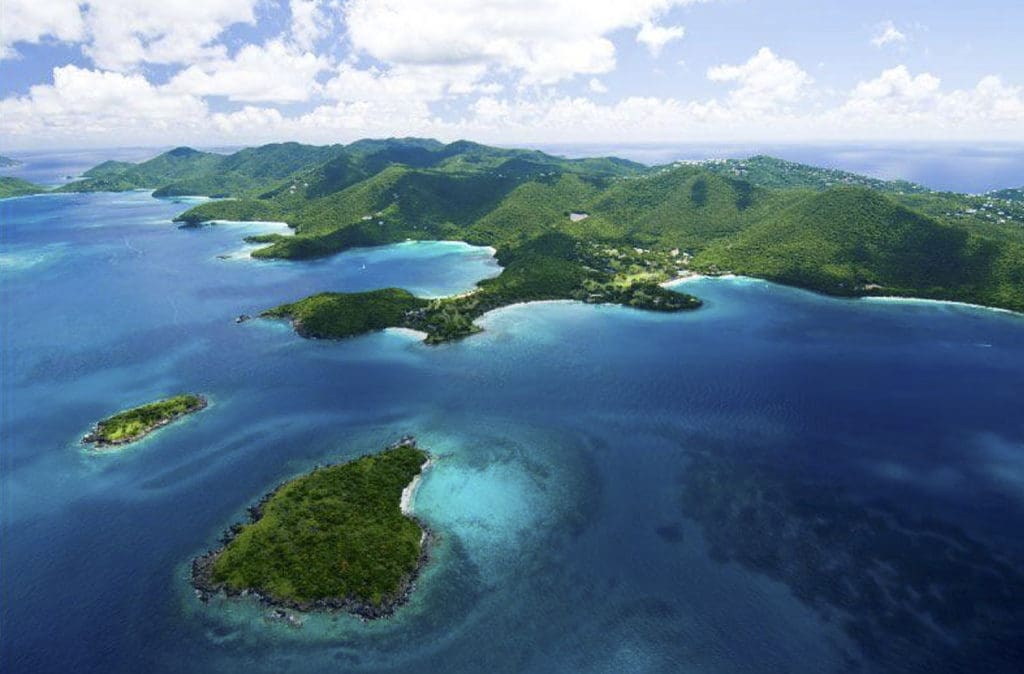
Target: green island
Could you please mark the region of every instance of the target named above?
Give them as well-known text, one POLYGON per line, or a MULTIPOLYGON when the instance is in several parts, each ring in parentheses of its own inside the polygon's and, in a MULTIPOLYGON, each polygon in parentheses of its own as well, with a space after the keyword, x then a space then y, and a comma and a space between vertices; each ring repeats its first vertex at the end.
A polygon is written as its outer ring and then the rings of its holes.
POLYGON ((0 176, 0 198, 27 196, 49 191, 43 187, 22 179, 8 176, 0 176))
MULTIPOLYGON (((223 546, 192 560, 192 583, 204 601, 221 592, 229 596, 253 595, 277 609, 344 611, 369 619, 388 616, 407 599, 421 567, 426 563, 431 532, 403 510, 422 472, 429 464, 429 455, 409 435, 383 451, 340 464, 320 468, 282 484, 249 510, 251 522, 232 526, 222 539, 223 546)), ((297 619, 283 612, 278 614, 295 624, 297 619)))
POLYGON ((156 196, 193 194, 220 198, 189 209, 175 219, 187 226, 219 220, 279 220, 294 228, 294 236, 267 234, 248 239, 265 245, 253 252, 254 258, 310 259, 353 248, 416 240, 458 240, 493 247, 503 272, 465 295, 429 300, 387 289, 368 294, 321 293, 266 311, 265 317, 291 317, 302 334, 311 337, 342 337, 396 325, 424 331, 432 344, 479 332, 475 319, 487 311, 513 303, 560 299, 617 304, 649 310, 676 311, 700 307, 700 300, 661 287, 666 281, 692 274, 743 274, 837 296, 894 296, 952 300, 1024 312, 1024 201, 1016 189, 973 195, 933 191, 910 182, 882 180, 763 156, 649 166, 611 157, 569 159, 531 150, 489 147, 465 140, 446 144, 425 138, 362 139, 347 145, 273 144, 223 155, 181 147, 139 164, 107 162, 87 172, 84 180, 59 188, 65 191, 153 189, 156 196))
POLYGON ((124 445, 137 441, 154 431, 184 416, 204 409, 209 404, 203 396, 192 394, 183 394, 166 399, 147 404, 124 411, 98 422, 93 430, 82 439, 84 443, 93 444, 98 448, 124 445))

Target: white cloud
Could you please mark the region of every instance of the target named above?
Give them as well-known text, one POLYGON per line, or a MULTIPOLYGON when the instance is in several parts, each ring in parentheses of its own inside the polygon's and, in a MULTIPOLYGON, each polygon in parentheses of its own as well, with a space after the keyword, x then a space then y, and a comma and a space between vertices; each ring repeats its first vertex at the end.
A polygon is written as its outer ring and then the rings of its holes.
POLYGON ((478 91, 495 91, 496 84, 481 84, 486 68, 480 64, 459 64, 446 66, 413 64, 394 66, 387 70, 375 67, 360 69, 348 64, 341 64, 337 69, 334 77, 325 84, 324 93, 327 98, 337 101, 351 102, 366 101, 380 103, 409 101, 428 102, 439 100, 448 95, 463 95, 478 91))
POLYGON ((237 23, 252 23, 255 19, 254 10, 258 0, 162 0, 156 2, 140 2, 136 0, 102 0, 88 5, 85 13, 90 39, 84 50, 101 69, 126 70, 141 62, 158 63, 192 63, 198 60, 224 56, 224 47, 212 43, 226 28, 237 23))
POLYGON ((171 64, 192 63, 200 59, 224 56, 225 48, 214 41, 230 26, 239 23, 254 23, 257 0, 161 0, 157 2, 141 2, 137 0, 5 0, 3 7, 4 23, 0 45, 0 57, 7 58, 14 55, 13 46, 20 42, 38 42, 46 37, 81 45, 85 54, 101 69, 126 71, 143 62, 171 64))
POLYGON ((206 103, 194 96, 168 92, 152 85, 142 76, 85 69, 69 65, 53 69, 53 85, 35 85, 26 96, 8 98, 0 101, 0 116, 4 121, 5 132, 16 136, 43 137, 50 142, 81 142, 93 137, 104 138, 108 143, 121 144, 143 141, 165 143, 169 137, 179 138, 201 128, 207 117, 206 103))
POLYGON ((264 45, 246 45, 232 59, 224 58, 207 61, 200 65, 193 65, 174 76, 167 86, 170 91, 203 96, 224 96, 233 101, 250 102, 299 102, 308 100, 321 89, 315 78, 318 74, 329 67, 327 60, 310 52, 301 52, 280 40, 273 40, 264 45))
POLYGON ((316 44, 330 32, 331 25, 322 0, 290 0, 291 22, 290 31, 292 39, 299 48, 306 50, 312 50, 316 44))
POLYGON ((37 43, 48 37, 61 41, 77 41, 83 38, 85 29, 79 9, 77 0, 4 0, 1 8, 3 25, 0 31, 0 59, 12 58, 16 56, 15 45, 19 43, 37 43))
POLYGON ((762 111, 786 106, 799 100, 813 80, 795 61, 778 58, 768 47, 763 47, 743 65, 719 65, 708 69, 707 76, 711 81, 734 82, 738 85, 729 95, 730 104, 738 108, 762 111))
MULTIPOLYGON (((595 75, 606 73, 615 67, 615 47, 607 36, 614 31, 626 28, 642 28, 673 6, 691 4, 697 0, 633 0, 629 2, 595 2, 591 0, 537 0, 528 4, 515 0, 449 0, 443 3, 426 3, 421 0, 350 0, 343 10, 349 38, 355 49, 387 64, 445 65, 450 64, 481 64, 520 73, 525 84, 551 84, 578 74, 595 75)), ((658 29, 651 26, 656 35, 675 29, 658 29)))
POLYGON ((877 33, 870 40, 871 44, 879 48, 892 43, 900 43, 905 42, 907 38, 905 34, 896 28, 894 24, 890 19, 877 26, 877 33))
POLYGON ((602 94, 608 93, 609 90, 607 86, 597 78, 591 78, 588 87, 590 91, 595 93, 602 94))
POLYGON ((855 132, 928 132, 937 135, 959 135, 979 131, 991 133, 995 131, 1017 137, 1024 122, 1024 92, 1021 87, 1007 85, 997 76, 986 76, 972 89, 944 91, 939 78, 929 73, 913 75, 906 66, 901 65, 882 72, 877 78, 859 83, 850 94, 846 102, 832 115, 845 129, 855 132))
POLYGON ((672 26, 664 27, 649 22, 644 22, 636 37, 637 42, 645 45, 652 56, 658 57, 665 45, 672 41, 680 39, 684 36, 685 30, 683 26, 672 26))

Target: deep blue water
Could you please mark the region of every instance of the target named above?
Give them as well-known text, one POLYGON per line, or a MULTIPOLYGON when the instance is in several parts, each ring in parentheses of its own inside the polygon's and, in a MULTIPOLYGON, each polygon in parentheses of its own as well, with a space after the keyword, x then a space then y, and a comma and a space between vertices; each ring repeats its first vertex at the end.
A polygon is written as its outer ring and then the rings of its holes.
POLYGON ((391 331, 340 342, 306 341, 282 324, 258 320, 236 326, 232 318, 319 290, 354 290, 396 285, 433 296, 460 291, 499 271, 487 250, 444 242, 354 251, 315 263, 256 262, 239 255, 243 235, 271 225, 226 225, 183 231, 169 222, 185 205, 138 193, 31 197, 0 202, 3 353, 0 575, 0 670, 5 672, 670 671, 677 672, 1016 671, 1024 655, 1024 419, 1019 410, 1024 367, 1024 318, 954 305, 835 300, 753 280, 700 280, 684 286, 707 302, 698 312, 670 316, 565 302, 509 307, 484 317, 485 332, 457 344, 428 348, 412 335, 391 331), (301 630, 265 622, 259 607, 241 601, 198 603, 187 583, 188 563, 270 487, 313 466, 377 450, 408 432, 441 457, 424 479, 414 507, 442 536, 412 601, 390 620, 365 624, 346 616, 310 617, 301 630), (77 443, 94 421, 125 407, 181 391, 205 392, 213 405, 123 452, 91 455, 77 443))

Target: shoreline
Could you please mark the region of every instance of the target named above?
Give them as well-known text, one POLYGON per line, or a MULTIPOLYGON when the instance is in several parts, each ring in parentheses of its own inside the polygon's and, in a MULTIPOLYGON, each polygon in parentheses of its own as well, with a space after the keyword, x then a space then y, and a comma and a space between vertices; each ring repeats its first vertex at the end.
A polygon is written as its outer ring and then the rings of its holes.
POLYGON ((902 303, 940 305, 946 305, 988 311, 1020 317, 1024 317, 1024 312, 1020 312, 1004 308, 954 300, 944 300, 906 296, 865 295, 853 299, 895 304, 902 303))
POLYGON ((400 509, 403 515, 410 517, 414 517, 412 510, 412 505, 423 475, 432 467, 433 463, 432 457, 428 456, 427 461, 421 465, 420 471, 402 491, 400 499, 400 509))
MULTIPOLYGON (((408 602, 415 587, 415 583, 430 560, 430 552, 436 536, 428 526, 408 510, 423 472, 434 463, 428 452, 426 461, 421 465, 420 470, 402 491, 399 506, 404 516, 413 521, 421 528, 420 551, 415 567, 405 576, 392 594, 383 596, 379 605, 350 597, 329 597, 305 602, 297 600, 274 597, 255 588, 233 589, 212 580, 213 567, 219 557, 247 523, 235 522, 224 531, 218 540, 219 546, 193 558, 191 563, 190 582, 197 598, 206 605, 212 597, 221 596, 228 598, 251 597, 270 609, 269 618, 285 622, 294 627, 301 627, 302 619, 288 611, 307 613, 348 613, 364 621, 391 617, 396 610, 408 602)), ((280 483, 246 510, 250 524, 262 518, 264 505, 282 489, 297 478, 291 478, 280 483)), ((386 447, 385 450, 416 444, 414 436, 404 436, 401 440, 386 447)))
POLYGON ((785 288, 791 288, 838 300, 863 301, 898 304, 898 303, 944 305, 988 311, 1020 317, 1024 317, 1024 313, 1010 309, 962 301, 927 298, 911 296, 877 295, 860 295, 852 296, 834 295, 808 288, 780 283, 757 277, 730 273, 718 275, 694 273, 659 284, 666 288, 701 280, 739 280, 746 279, 763 282, 785 288))

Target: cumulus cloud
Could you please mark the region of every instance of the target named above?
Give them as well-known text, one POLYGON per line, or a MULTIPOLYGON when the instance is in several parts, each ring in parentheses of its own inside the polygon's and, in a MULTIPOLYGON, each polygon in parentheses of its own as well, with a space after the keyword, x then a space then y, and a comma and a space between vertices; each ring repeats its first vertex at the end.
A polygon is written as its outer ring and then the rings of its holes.
POLYGON ((323 0, 291 0, 290 4, 291 20, 290 31, 292 40, 301 50, 312 50, 316 44, 330 33, 331 24, 323 0))
POLYGON ((813 80, 795 61, 780 58, 769 48, 763 47, 745 63, 737 65, 719 65, 708 69, 707 76, 711 81, 726 82, 735 82, 737 86, 729 95, 730 103, 737 108, 761 111, 784 107, 797 101, 802 97, 813 80))
POLYGON ((366 101, 381 103, 414 100, 420 102, 432 102, 450 95, 463 95, 479 91, 494 91, 496 84, 480 83, 486 69, 482 64, 461 64, 446 66, 416 64, 395 66, 389 69, 373 67, 362 69, 343 63, 336 70, 333 77, 324 85, 324 96, 332 100, 349 102, 366 101))
POLYGON ((974 88, 944 91, 939 78, 929 73, 912 74, 906 66, 901 65, 884 71, 876 78, 858 83, 842 106, 830 115, 847 129, 901 129, 911 133, 921 130, 950 134, 973 130, 998 130, 1015 135, 1010 130, 1024 122, 1024 93, 1020 87, 1007 85, 997 76, 985 76, 974 88))
POLYGON ((219 58, 186 68, 173 77, 167 87, 169 91, 204 96, 226 96, 230 101, 251 102, 276 102, 283 103, 307 101, 322 88, 316 80, 317 75, 330 66, 327 60, 310 52, 302 52, 280 40, 273 40, 264 45, 246 45, 232 58, 219 58))
POLYGON ((651 55, 655 57, 659 56, 665 45, 672 41, 681 39, 684 35, 685 31, 684 27, 680 26, 661 26, 648 22, 644 22, 636 37, 637 42, 643 44, 647 48, 651 55))
POLYGON ((36 0, 5 0, 2 9, 3 26, 0 32, 0 59, 14 58, 17 54, 14 46, 18 43, 37 43, 46 38, 50 38, 61 41, 79 41, 85 36, 85 27, 79 9, 77 0, 50 0, 43 2, 36 0))
POLYGON ((139 2, 135 0, 104 0, 85 5, 84 18, 88 27, 89 39, 83 50, 99 68, 125 71, 142 62, 171 64, 190 63, 207 58, 224 56, 225 48, 213 42, 228 27, 237 23, 252 23, 255 19, 254 10, 258 0, 161 0, 157 2, 139 2))
POLYGON ((0 40, 0 56, 7 58, 15 53, 13 47, 20 42, 37 42, 48 37, 61 41, 81 44, 84 52, 99 67, 106 70, 128 71, 142 62, 168 64, 190 63, 206 58, 224 56, 225 48, 214 41, 230 26, 237 23, 254 23, 257 0, 161 0, 157 2, 140 2, 136 0, 96 0, 89 2, 70 0, 5 0, 3 36, 0 40))
POLYGON ((654 19, 673 7, 693 3, 697 0, 639 0, 601 3, 588 0, 537 0, 529 4, 515 0, 449 0, 444 3, 426 3, 419 0, 350 0, 343 11, 349 37, 355 49, 387 64, 482 64, 520 73, 525 84, 551 84, 578 74, 596 75, 608 72, 615 67, 615 47, 607 35, 619 29, 651 27, 645 35, 654 44, 674 38, 675 28, 660 28, 653 26, 654 19))
POLYGON ((86 69, 69 65, 53 69, 53 85, 34 85, 25 96, 8 98, 0 101, 0 116, 4 121, 5 131, 13 135, 46 136, 46 140, 81 141, 94 135, 112 142, 128 139, 135 141, 166 142, 167 134, 190 133, 202 127, 207 118, 207 107, 202 100, 192 95, 170 92, 154 86, 141 76, 86 69))
POLYGON ((177 0, 147 5, 147 19, 129 0, 94 0, 90 5, 54 0, 46 4, 69 10, 61 17, 20 0, 7 0, 18 18, 4 33, 6 50, 24 43, 53 40, 74 41, 106 67, 64 67, 53 70, 53 81, 0 101, 5 143, 23 146, 86 144, 250 143, 277 140, 336 142, 363 136, 411 134, 507 143, 583 141, 786 140, 977 138, 1024 140, 1024 93, 1019 85, 990 74, 965 89, 947 89, 936 75, 897 66, 841 89, 819 90, 802 66, 764 47, 743 62, 720 64, 706 70, 707 78, 723 86, 715 97, 657 96, 610 96, 603 76, 616 66, 615 38, 625 48, 634 39, 653 54, 682 35, 681 27, 660 24, 670 8, 693 0, 640 0, 630 3, 541 0, 527 7, 511 0, 448 0, 429 4, 412 0, 281 0, 275 36, 262 43, 225 47, 224 31, 236 22, 252 20, 256 0, 210 0, 200 5, 177 0), (181 62, 164 84, 144 77, 140 64, 181 62), (327 35, 348 19, 341 57, 326 49, 327 35), (584 95, 569 96, 559 83, 576 76, 584 95), (114 18, 119 7, 125 12, 122 26, 114 18))
POLYGON ((888 44, 905 42, 907 38, 905 34, 896 28, 894 24, 890 19, 878 25, 876 33, 870 41, 873 46, 880 48, 888 44))

